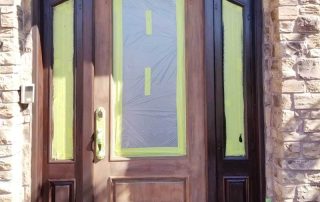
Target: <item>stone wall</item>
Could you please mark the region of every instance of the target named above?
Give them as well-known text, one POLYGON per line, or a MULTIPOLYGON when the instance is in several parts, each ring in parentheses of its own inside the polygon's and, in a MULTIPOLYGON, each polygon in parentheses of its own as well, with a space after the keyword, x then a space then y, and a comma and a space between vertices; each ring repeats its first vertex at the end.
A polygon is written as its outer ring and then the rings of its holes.
POLYGON ((31 13, 30 0, 0 0, 0 201, 30 201, 30 189, 31 153, 31 138, 30 131, 31 127, 30 120, 31 122, 30 106, 19 104, 20 95, 19 90, 21 84, 27 84, 31 83, 32 69, 32 59, 31 50, 32 46, 31 35, 29 32, 31 24, 31 13))
POLYGON ((266 152, 267 195, 275 201, 320 201, 320 0, 264 0, 265 24, 264 55, 265 77, 265 99, 266 143, 267 147, 266 152))

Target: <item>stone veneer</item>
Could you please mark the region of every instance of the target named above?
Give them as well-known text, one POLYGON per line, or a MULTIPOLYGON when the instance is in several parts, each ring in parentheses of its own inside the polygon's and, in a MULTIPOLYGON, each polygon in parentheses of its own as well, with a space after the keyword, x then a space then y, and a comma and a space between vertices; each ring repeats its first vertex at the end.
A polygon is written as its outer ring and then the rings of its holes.
POLYGON ((264 20, 265 24, 264 29, 265 36, 264 40, 265 98, 266 142, 266 164, 267 186, 267 195, 275 201, 320 201, 320 0, 264 0, 264 20))
POLYGON ((31 25, 31 0, 0 0, 0 202, 5 201, 30 201, 31 187, 31 178, 30 174, 31 170, 31 117, 31 106, 19 104, 20 95, 19 90, 21 84, 28 84, 32 82, 32 41, 29 32, 31 25))

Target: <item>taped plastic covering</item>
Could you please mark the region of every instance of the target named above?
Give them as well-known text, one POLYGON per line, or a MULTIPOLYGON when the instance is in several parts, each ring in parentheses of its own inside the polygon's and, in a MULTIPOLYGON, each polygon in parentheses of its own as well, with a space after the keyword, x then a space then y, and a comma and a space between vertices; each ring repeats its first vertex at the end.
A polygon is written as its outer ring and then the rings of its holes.
POLYGON ((113 134, 115 134, 116 154, 120 156, 132 157, 137 156, 173 156, 186 155, 186 122, 185 63, 184 45, 185 41, 184 10, 184 0, 113 0, 114 57, 113 76, 115 86, 114 91, 115 95, 114 104, 114 119, 113 134))
POLYGON ((54 49, 53 58, 53 104, 52 108, 53 118, 53 128, 52 151, 52 159, 57 160, 73 160, 73 121, 74 85, 73 74, 74 36, 73 24, 74 20, 74 0, 68 0, 58 5, 53 8, 53 45, 54 49))
POLYGON ((246 152, 245 147, 244 116, 243 71, 243 9, 242 7, 227 0, 223 0, 224 47, 224 94, 225 108, 226 130, 226 156, 244 156, 246 152))

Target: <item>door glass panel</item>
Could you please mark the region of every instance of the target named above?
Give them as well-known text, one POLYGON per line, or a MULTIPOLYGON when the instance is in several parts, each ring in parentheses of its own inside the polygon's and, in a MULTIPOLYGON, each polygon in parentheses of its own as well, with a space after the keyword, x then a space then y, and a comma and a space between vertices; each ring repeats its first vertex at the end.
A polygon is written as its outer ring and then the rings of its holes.
POLYGON ((73 0, 69 0, 57 5, 53 9, 53 77, 53 94, 52 111, 53 121, 52 127, 53 131, 52 148, 51 158, 55 160, 73 160, 73 138, 74 92, 73 64, 74 48, 74 28, 73 30, 74 22, 74 5, 73 0))
POLYGON ((128 157, 143 156, 180 156, 186 154, 186 105, 185 82, 185 49, 184 0, 113 0, 113 27, 114 33, 113 38, 114 42, 113 53, 113 80, 114 84, 113 93, 113 119, 112 130, 115 137, 115 143, 116 155, 128 157))
POLYGON ((243 58, 243 46, 244 42, 243 35, 243 7, 233 3, 228 0, 223 0, 223 17, 224 39, 224 100, 225 104, 226 138, 226 147, 225 156, 245 156, 246 150, 245 152, 244 111, 243 66, 244 63, 243 58))

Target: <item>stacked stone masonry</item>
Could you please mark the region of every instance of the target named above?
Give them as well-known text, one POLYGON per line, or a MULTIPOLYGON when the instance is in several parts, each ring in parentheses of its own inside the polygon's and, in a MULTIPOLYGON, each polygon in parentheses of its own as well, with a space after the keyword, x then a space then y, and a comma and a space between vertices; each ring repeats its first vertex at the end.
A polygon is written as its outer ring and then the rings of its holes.
POLYGON ((265 110, 266 132, 266 159, 267 195, 274 201, 280 202, 307 201, 320 201, 320 0, 264 0, 264 56, 265 110))
POLYGON ((20 84, 31 84, 32 68, 32 57, 31 53, 32 47, 31 34, 29 33, 31 22, 31 9, 29 0, 0 0, 0 202, 7 201, 30 201, 31 169, 31 137, 30 132, 31 108, 27 105, 22 105, 19 103, 20 97, 20 84))

